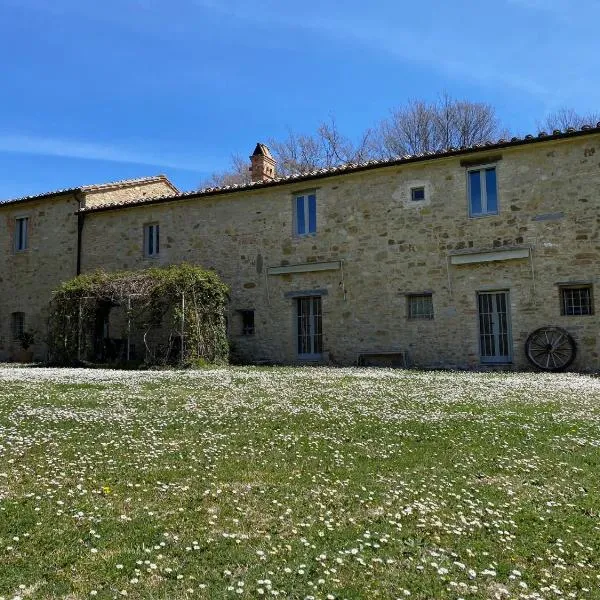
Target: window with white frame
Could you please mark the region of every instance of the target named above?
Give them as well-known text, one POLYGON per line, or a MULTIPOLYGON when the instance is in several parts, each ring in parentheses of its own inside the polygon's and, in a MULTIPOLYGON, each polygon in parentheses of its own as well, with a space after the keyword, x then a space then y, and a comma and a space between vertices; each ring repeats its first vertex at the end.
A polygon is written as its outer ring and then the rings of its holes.
POLYGON ((592 285, 560 285, 561 303, 561 315, 566 316, 572 316, 593 315, 592 285))
POLYGON ((433 319, 434 316, 433 309, 432 293, 423 293, 421 294, 411 294, 407 295, 407 315, 409 319, 433 319))
POLYGON ((159 255, 160 248, 159 227, 158 222, 144 225, 144 255, 147 257, 155 257, 159 255))
POLYGON ((16 252, 21 252, 27 250, 28 246, 28 224, 29 220, 28 217, 19 217, 15 219, 14 247, 16 252))
POLYGON ((13 341, 20 341, 23 336, 25 329, 25 314, 22 312, 13 312, 11 315, 11 333, 13 341))
POLYGON ((467 171, 468 179, 468 191, 469 213, 471 217, 494 215, 498 214, 498 199, 496 170, 496 166, 489 166, 478 168, 472 168, 467 171))
POLYGON ((311 192, 295 196, 294 210, 295 214, 295 231, 296 235, 301 236, 315 234, 317 226, 316 221, 316 192, 311 192))

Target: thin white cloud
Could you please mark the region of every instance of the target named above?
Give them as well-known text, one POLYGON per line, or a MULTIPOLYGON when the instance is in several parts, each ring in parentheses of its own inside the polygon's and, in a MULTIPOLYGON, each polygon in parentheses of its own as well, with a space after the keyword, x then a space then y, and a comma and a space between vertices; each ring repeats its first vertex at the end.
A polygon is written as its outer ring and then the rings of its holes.
MULTIPOLYGON (((205 161, 197 160, 190 156, 179 156, 170 152, 154 151, 140 151, 128 148, 81 140, 17 134, 0 134, 0 152, 60 157, 131 164, 145 165, 199 172, 211 171, 212 166, 205 161)), ((212 164, 219 164, 215 159, 212 164)))
MULTIPOLYGON (((452 77, 491 87, 501 87, 521 91, 533 96, 548 97, 552 91, 532 78, 513 71, 507 72, 493 67, 486 61, 485 68, 477 68, 477 56, 468 48, 463 48, 464 60, 460 58, 461 50, 459 45, 454 45, 452 54, 455 58, 451 58, 445 41, 430 35, 424 44, 423 32, 400 28, 396 25, 391 27, 385 23, 376 22, 340 20, 337 16, 329 18, 321 13, 316 17, 310 12, 290 15, 276 9, 259 12, 247 8, 248 4, 234 3, 219 3, 213 0, 192 0, 196 5, 210 11, 248 22, 259 27, 264 27, 273 25, 289 29, 309 31, 317 35, 344 43, 354 43, 405 62, 421 64, 452 77)), ((513 0, 524 2, 537 2, 542 0, 513 0)))
MULTIPOLYGON (((262 10, 256 10, 256 6, 237 0, 181 0, 170 7, 155 0, 133 1, 123 2, 121 10, 100 10, 85 3, 66 0, 61 4, 44 2, 40 0, 18 0, 39 6, 40 10, 58 11, 67 9, 87 18, 116 21, 130 28, 151 29, 155 35, 172 35, 174 29, 195 32, 202 21, 201 16, 194 8, 246 23, 261 29, 283 28, 287 30, 309 32, 322 38, 340 43, 356 45, 403 62, 420 65, 453 78, 488 87, 502 87, 543 99, 551 98, 557 92, 543 84, 541 79, 524 72, 519 72, 518 67, 508 69, 500 64, 490 65, 489 56, 453 39, 450 53, 448 49, 448 40, 443 31, 435 35, 408 27, 399 26, 397 20, 391 24, 375 12, 352 20, 352 10, 342 18, 338 12, 327 12, 327 4, 318 7, 309 3, 290 5, 268 2, 261 4, 262 10), (166 31, 162 23, 169 23, 166 31), (130 18, 133 11, 137 18, 130 18)), ((556 13, 563 11, 567 0, 505 0, 508 4, 556 13)), ((267 45, 269 37, 260 37, 267 45)), ((109 5, 115 0, 108 0, 109 5)))

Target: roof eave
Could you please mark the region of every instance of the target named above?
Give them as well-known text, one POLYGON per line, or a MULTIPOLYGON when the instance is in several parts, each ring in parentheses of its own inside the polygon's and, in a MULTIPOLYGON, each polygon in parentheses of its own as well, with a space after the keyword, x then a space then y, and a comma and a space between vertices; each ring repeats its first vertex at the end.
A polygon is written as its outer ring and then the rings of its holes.
POLYGON ((564 140, 595 134, 600 134, 600 124, 599 126, 557 134, 531 136, 494 143, 488 143, 477 146, 449 150, 442 152, 408 156, 386 161, 372 161, 362 164, 340 166, 300 175, 280 178, 270 181, 263 181, 237 186, 214 188, 179 194, 145 199, 138 202, 118 203, 81 210, 85 213, 101 212, 176 201, 229 194, 286 185, 292 185, 308 181, 312 181, 352 173, 357 173, 377 169, 394 167, 422 162, 446 159, 455 157, 529 145, 537 143, 564 140))

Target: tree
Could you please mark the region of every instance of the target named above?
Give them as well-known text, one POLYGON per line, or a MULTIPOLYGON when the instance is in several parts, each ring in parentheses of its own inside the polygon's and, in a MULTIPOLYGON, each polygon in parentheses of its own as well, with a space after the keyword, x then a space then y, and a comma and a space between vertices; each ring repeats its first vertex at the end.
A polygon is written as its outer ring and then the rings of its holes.
MULTIPOLYGON (((301 134, 290 129, 286 138, 282 140, 270 138, 267 143, 276 162, 276 175, 281 176, 305 173, 319 169, 332 167, 340 164, 362 162, 377 157, 374 132, 368 128, 355 143, 340 132, 334 118, 330 117, 329 121, 322 122, 313 134, 301 134)), ((248 184, 251 180, 249 168, 250 162, 237 153, 231 157, 230 167, 222 172, 216 172, 202 182, 201 187, 218 187, 239 184, 248 184)))
POLYGON ((372 144, 373 131, 367 129, 355 143, 340 132, 334 118, 330 117, 329 121, 325 121, 320 124, 314 134, 298 134, 290 130, 286 139, 282 141, 270 139, 268 144, 277 163, 277 173, 281 175, 302 174, 319 169, 332 167, 340 164, 362 162, 375 156, 372 144))
MULTIPOLYGON (((413 100, 391 111, 390 116, 372 128, 367 129, 354 141, 340 132, 333 116, 319 125, 314 133, 304 134, 289 130, 286 138, 281 140, 270 138, 267 143, 276 162, 276 173, 280 176, 305 173, 346 163, 358 163, 373 159, 389 159, 404 155, 438 151, 452 147, 464 147, 508 136, 501 128, 494 108, 489 104, 454 99, 445 93, 438 101, 432 102, 413 100)), ((203 188, 238 184, 250 183, 249 162, 240 155, 233 155, 229 170, 211 175, 203 184, 203 188)))
POLYGON ((584 125, 596 126, 600 121, 600 112, 594 112, 586 114, 579 114, 574 109, 562 107, 551 113, 541 122, 537 123, 538 129, 550 133, 556 130, 564 131, 570 128, 580 129, 584 125))
POLYGON ((438 101, 430 103, 418 100, 409 101, 406 105, 392 110, 390 116, 379 124, 378 146, 376 151, 381 157, 392 158, 401 155, 440 151, 450 147, 460 148, 496 139, 507 134, 500 127, 494 108, 488 104, 454 99, 445 94, 438 101))
POLYGON ((234 185, 242 185, 250 183, 251 179, 249 168, 250 164, 248 160, 246 160, 239 154, 231 155, 230 166, 227 170, 220 172, 214 172, 207 178, 201 182, 201 188, 224 187, 234 185))

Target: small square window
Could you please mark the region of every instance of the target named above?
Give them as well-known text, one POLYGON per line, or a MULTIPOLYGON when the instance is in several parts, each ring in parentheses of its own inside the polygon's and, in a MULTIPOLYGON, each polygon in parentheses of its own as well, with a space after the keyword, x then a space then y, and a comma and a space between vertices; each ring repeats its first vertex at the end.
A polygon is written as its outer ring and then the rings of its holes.
POLYGON ((253 335, 255 332, 255 318, 254 310, 240 310, 242 321, 242 335, 253 335))
POLYGON ((408 316, 409 319, 434 319, 433 309, 432 294, 430 293, 425 293, 423 294, 411 294, 407 296, 408 316))
POLYGON ((295 213, 295 233, 299 236, 311 235, 316 233, 316 195, 314 192, 296 196, 294 209, 295 213))
POLYGON ((489 167, 478 169, 472 169, 468 171, 468 187, 469 215, 473 217, 498 214, 498 201, 497 188, 496 167, 489 167))
POLYGON ((28 249, 28 217, 20 217, 15 219, 14 247, 15 252, 22 252, 28 249))
POLYGON ((566 316, 570 316, 593 315, 592 285, 568 286, 560 286, 561 302, 561 315, 566 316))
POLYGON ((411 200, 414 201, 421 201, 425 200, 425 188, 423 187, 414 187, 416 188, 411 188, 411 200))
POLYGON ((11 332, 13 341, 20 341, 23 336, 25 329, 25 314, 22 312, 15 312, 11 314, 11 332))
POLYGON ((147 257, 158 257, 160 249, 159 224, 158 223, 153 223, 144 225, 144 255, 147 257))

